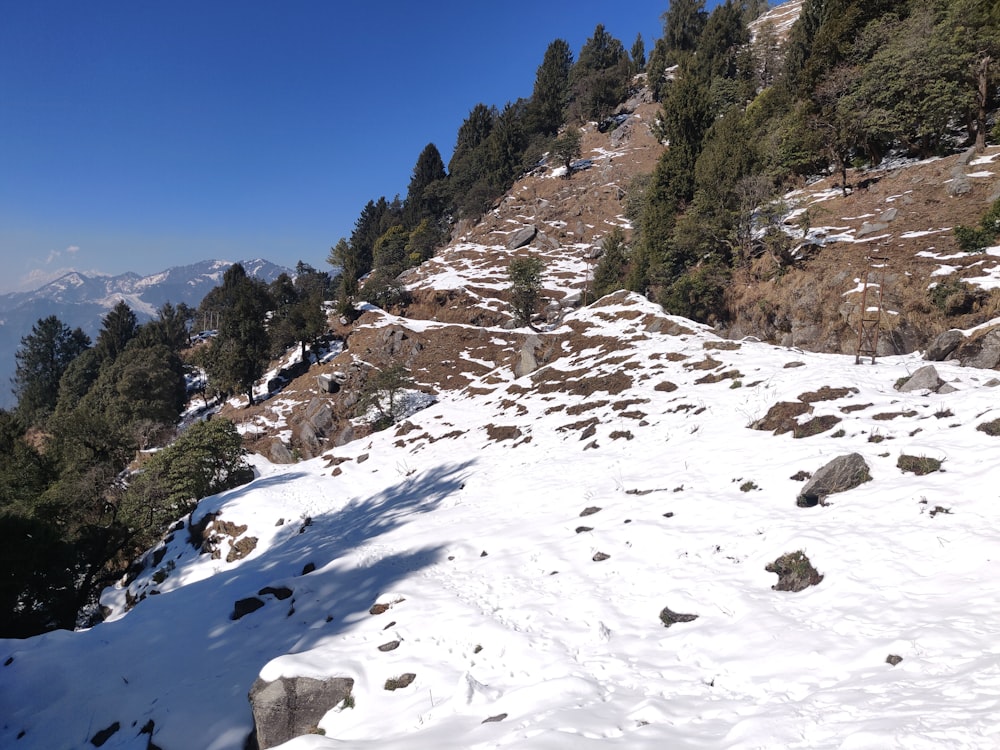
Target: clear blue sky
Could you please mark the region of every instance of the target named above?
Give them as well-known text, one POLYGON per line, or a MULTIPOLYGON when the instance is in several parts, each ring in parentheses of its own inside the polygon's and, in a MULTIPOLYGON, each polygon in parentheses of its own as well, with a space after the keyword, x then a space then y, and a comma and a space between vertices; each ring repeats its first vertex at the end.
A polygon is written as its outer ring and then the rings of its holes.
POLYGON ((300 259, 322 269, 330 247, 349 232, 366 201, 405 192, 416 157, 428 142, 435 142, 447 164, 459 125, 477 102, 499 105, 531 93, 535 72, 550 41, 565 38, 576 54, 600 22, 629 49, 640 32, 649 51, 659 34, 667 0, 545 0, 517 5, 453 1, 263 0, 176 0, 171 2, 10 0, 0 17, 0 262, 0 292, 36 287, 59 270, 148 273, 199 260, 263 257, 290 266, 300 259))

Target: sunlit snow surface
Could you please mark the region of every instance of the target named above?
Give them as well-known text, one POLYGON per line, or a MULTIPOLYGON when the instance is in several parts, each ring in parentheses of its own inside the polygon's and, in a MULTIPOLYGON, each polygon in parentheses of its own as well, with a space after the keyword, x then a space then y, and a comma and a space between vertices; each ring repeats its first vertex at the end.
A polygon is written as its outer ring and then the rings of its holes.
POLYGON ((123 589, 105 592, 110 620, 85 632, 56 632, 24 641, 0 641, 0 748, 85 748, 98 730, 120 723, 103 748, 146 748, 149 736, 138 731, 152 719, 154 743, 163 750, 239 749, 253 726, 246 693, 258 675, 353 676, 355 708, 331 710, 318 725, 326 733, 292 740, 284 748, 793 748, 994 748, 1000 745, 1000 548, 998 439, 975 428, 1000 416, 1000 396, 992 373, 940 362, 937 371, 958 390, 948 395, 897 392, 893 383, 924 364, 916 354, 856 366, 853 357, 815 354, 746 341, 736 350, 719 349, 713 335, 683 320, 689 335, 646 332, 644 321, 664 315, 639 297, 620 297, 620 304, 577 311, 569 322, 591 323, 620 342, 612 352, 592 343, 553 362, 550 368, 633 383, 623 391, 575 395, 539 388, 502 371, 409 417, 413 430, 392 429, 336 449, 339 477, 324 458, 283 467, 256 460, 260 475, 252 484, 202 501, 194 517, 215 511, 259 540, 251 556, 231 563, 201 555, 177 532, 157 570, 173 569, 159 585, 148 568, 131 590, 158 590, 127 612, 123 589), (801 440, 748 428, 773 406, 824 386, 857 388, 834 401, 814 401, 814 414, 841 417, 834 429, 801 440), (795 507, 802 482, 790 477, 856 450, 871 466, 872 481, 814 508, 795 507), (819 585, 799 593, 777 592, 765 566, 783 553, 802 549, 825 577, 819 585), (280 584, 295 592, 237 620, 230 619, 234 602, 280 584), (943 458, 943 471, 919 477, 896 468, 900 454, 943 458), (665 628, 657 616, 664 606, 699 618, 665 628), (389 693, 383 682, 408 671, 417 675, 410 687, 389 693), (488 427, 517 427, 519 436, 494 441, 488 427), (368 614, 376 602, 392 605, 384 614, 368 614), (377 647, 395 639, 401 646, 385 653, 377 647), (597 419, 590 436, 578 423, 597 419))

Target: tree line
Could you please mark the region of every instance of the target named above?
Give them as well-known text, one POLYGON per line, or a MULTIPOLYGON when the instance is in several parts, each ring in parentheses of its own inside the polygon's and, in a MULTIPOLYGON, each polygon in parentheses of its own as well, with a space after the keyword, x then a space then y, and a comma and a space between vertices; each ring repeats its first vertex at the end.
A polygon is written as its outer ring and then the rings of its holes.
POLYGON ((51 315, 38 321, 20 343, 13 382, 18 407, 0 413, 0 620, 0 637, 22 637, 54 628, 73 628, 82 612, 93 615, 99 591, 125 574, 136 557, 156 543, 173 523, 192 510, 198 499, 252 479, 238 430, 228 419, 199 420, 179 433, 178 426, 200 367, 207 373, 206 400, 244 394, 252 405, 255 385, 273 356, 297 345, 306 359, 309 346, 328 330, 325 306, 333 283, 329 275, 300 262, 294 278, 284 273, 270 285, 248 276, 240 264, 233 265, 195 311, 185 305, 163 304, 154 320, 141 325, 124 300, 107 313, 95 341, 51 315), (220 321, 207 344, 192 348, 189 327, 195 317, 220 321))

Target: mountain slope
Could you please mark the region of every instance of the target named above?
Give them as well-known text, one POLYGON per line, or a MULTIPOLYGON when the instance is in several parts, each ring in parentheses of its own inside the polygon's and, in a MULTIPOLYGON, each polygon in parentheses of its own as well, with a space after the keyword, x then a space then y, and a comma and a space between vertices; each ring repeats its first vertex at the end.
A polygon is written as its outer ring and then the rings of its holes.
POLYGON ((397 426, 304 463, 280 467, 263 464, 253 484, 201 502, 193 520, 218 512, 233 541, 256 538, 248 556, 226 562, 230 538, 218 530, 220 559, 198 552, 179 530, 135 582, 105 594, 110 620, 88 631, 0 643, 0 704, 4 706, 0 745, 17 748, 82 747, 100 730, 118 725, 103 747, 144 748, 148 739, 161 748, 240 748, 252 725, 246 695, 254 679, 293 675, 353 677, 355 706, 328 712, 316 734, 286 747, 578 747, 590 744, 690 748, 991 747, 1000 695, 1000 667, 989 624, 1000 615, 1000 585, 994 571, 998 528, 991 493, 996 438, 976 427, 997 418, 992 374, 946 362, 938 368, 955 393, 898 392, 893 384, 923 364, 912 354, 858 368, 851 357, 808 353, 754 342, 729 343, 634 296, 621 293, 566 319, 574 340, 549 365, 519 379, 505 366, 495 368, 397 426), (796 507, 801 476, 850 451, 863 455, 873 480, 811 508, 796 507), (795 550, 805 550, 824 579, 800 594, 771 590, 777 579, 764 566, 795 550), (811 404, 813 417, 829 418, 798 437, 749 428, 777 403, 811 404), (920 477, 896 467, 901 455, 944 459, 940 470, 920 477), (663 607, 698 618, 665 628, 658 617, 663 607), (264 605, 232 621, 235 602, 252 596, 264 605), (388 692, 382 683, 407 672, 416 675, 411 686, 388 692))

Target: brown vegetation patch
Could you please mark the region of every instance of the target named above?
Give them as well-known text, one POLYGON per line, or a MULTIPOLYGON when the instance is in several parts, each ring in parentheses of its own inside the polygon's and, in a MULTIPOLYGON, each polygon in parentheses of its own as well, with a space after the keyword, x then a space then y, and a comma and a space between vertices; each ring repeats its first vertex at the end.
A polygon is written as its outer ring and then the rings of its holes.
POLYGON ((412 431, 420 429, 418 426, 407 420, 398 425, 395 434, 396 437, 400 437, 405 435, 412 431))
POLYGON ((528 410, 524 405, 511 399, 505 399, 500 402, 499 406, 504 410, 515 409, 518 415, 526 414, 528 410))
POLYGON ((560 432, 579 430, 587 431, 588 429, 593 430, 599 422, 599 421, 596 417, 563 425, 556 428, 557 432, 560 432))
POLYGON ((719 341, 711 341, 703 343, 703 349, 710 350, 717 350, 730 351, 739 350, 742 345, 740 342, 725 340, 719 341))
POLYGON ((678 386, 670 381, 663 381, 654 386, 654 390, 662 392, 672 392, 677 390, 678 386))
POLYGON ((624 418, 628 418, 637 420, 641 420, 645 418, 648 414, 638 410, 622 411, 620 416, 624 418))
POLYGON ((764 417, 752 423, 750 427, 757 430, 770 431, 777 435, 793 431, 798 427, 797 417, 812 412, 812 406, 802 402, 779 402, 772 406, 764 417))
POLYGON ((633 398, 627 399, 620 400, 612 404, 612 409, 619 411, 626 409, 630 406, 638 404, 649 403, 650 400, 646 398, 633 398))
POLYGON ((566 408, 566 413, 573 416, 578 415, 590 410, 603 407, 607 405, 610 402, 606 400, 599 400, 589 403, 582 403, 566 408))
POLYGON ((664 356, 665 359, 672 362, 678 362, 687 360, 689 357, 685 355, 678 352, 667 352, 664 356))
POLYGON ((738 380, 744 376, 737 370, 730 370, 724 372, 705 375, 695 381, 696 384, 709 384, 718 383, 727 380, 738 380))
POLYGON ((514 440, 522 436, 521 430, 515 426, 498 426, 491 424, 485 426, 489 438, 494 441, 514 440))
POLYGON ((916 416, 918 412, 910 410, 910 411, 879 413, 872 416, 872 420, 885 421, 889 421, 899 417, 903 417, 910 418, 916 416))
POLYGON ((853 393, 859 393, 859 389, 852 387, 848 387, 832 388, 828 386, 823 386, 819 390, 804 393, 798 396, 798 399, 807 403, 813 403, 823 401, 835 400, 844 397, 853 393))
POLYGON ((722 362, 714 359, 708 355, 705 359, 697 362, 685 364, 684 367, 689 370, 711 370, 723 366, 722 362))
POLYGON ((808 437, 825 432, 841 421, 841 418, 834 415, 821 415, 813 418, 801 424, 796 424, 792 431, 794 438, 803 438, 808 437))
POLYGON ((619 430, 611 432, 609 437, 614 440, 623 438, 627 440, 632 440, 634 436, 630 431, 623 431, 619 430))
POLYGON ((847 414, 863 410, 869 408, 874 405, 871 402, 866 404, 853 404, 844 406, 840 408, 840 411, 847 414))

